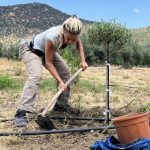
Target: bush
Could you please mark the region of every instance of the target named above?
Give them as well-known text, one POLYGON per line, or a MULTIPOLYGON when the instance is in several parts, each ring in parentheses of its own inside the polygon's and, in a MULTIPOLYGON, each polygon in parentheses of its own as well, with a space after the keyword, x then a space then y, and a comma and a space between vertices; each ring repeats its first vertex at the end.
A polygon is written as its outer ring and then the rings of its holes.
MULTIPOLYGON (((77 49, 76 51, 74 47, 70 47, 62 51, 61 56, 62 54, 62 56, 66 61, 66 62, 68 65, 71 72, 71 74, 73 74, 78 70, 80 62, 80 58, 78 53, 77 55, 77 49)), ((76 84, 79 80, 79 76, 75 78, 74 83, 76 84)))
POLYGON ((21 80, 20 82, 13 79, 6 75, 4 76, 5 75, 1 76, 0 77, 0 90, 9 89, 14 89, 12 90, 20 88, 22 85, 21 80))
POLYGON ((61 54, 62 56, 66 61, 66 62, 68 65, 71 71, 71 73, 74 73, 77 69, 78 68, 79 68, 80 61, 79 57, 80 59, 78 52, 77 54, 77 49, 76 51, 74 47, 68 47, 67 49, 63 50, 61 54))
POLYGON ((45 91, 55 91, 56 89, 56 84, 55 80, 51 79, 43 79, 40 84, 39 88, 45 91))
POLYGON ((17 59, 19 54, 18 48, 19 48, 18 46, 19 42, 18 44, 19 40, 19 36, 18 38, 16 35, 11 35, 7 37, 4 36, 0 37, 0 57, 5 57, 9 59, 14 58, 12 59, 17 59))
POLYGON ((141 112, 146 112, 150 113, 150 103, 149 103, 145 105, 141 107, 140 107, 138 111, 141 112))

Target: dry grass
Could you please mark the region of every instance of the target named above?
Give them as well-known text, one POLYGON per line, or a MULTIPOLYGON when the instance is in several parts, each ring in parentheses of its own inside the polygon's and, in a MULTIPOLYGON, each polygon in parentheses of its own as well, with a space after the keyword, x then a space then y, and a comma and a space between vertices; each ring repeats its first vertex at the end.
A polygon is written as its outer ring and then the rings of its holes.
MULTIPOLYGON (((119 67, 112 66, 110 72, 110 81, 111 87, 110 106, 112 115, 115 116, 132 112, 137 112, 139 108, 149 103, 150 97, 150 79, 149 81, 150 73, 150 68, 135 68, 128 70, 123 69, 119 67)), ((92 133, 88 133, 80 134, 76 133, 72 134, 61 134, 50 135, 17 137, 13 136, 9 137, 0 137, 0 149, 5 150, 5 149, 10 150, 14 149, 18 150, 22 149, 23 150, 42 150, 46 149, 55 150, 75 150, 88 149, 91 143, 92 143, 100 138, 104 138, 108 135, 103 135, 97 132, 92 133)), ((105 66, 101 66, 97 67, 89 67, 86 71, 81 73, 80 78, 79 86, 73 87, 70 102, 72 106, 80 111, 80 116, 93 116, 97 117, 102 115, 105 110, 105 92, 106 70, 105 66)), ((1 111, 0 118, 12 118, 16 110, 19 100, 21 92, 21 88, 17 90, 0 90, 0 109, 1 111)), ((0 75, 7 75, 19 81, 25 81, 26 75, 24 66, 21 62, 15 61, 8 61, 5 59, 0 59, 0 75), (19 75, 15 73, 19 70, 19 75)), ((14 126, 12 121, 8 122, 0 123, 0 132, 6 132, 39 130, 39 127, 33 122, 35 121, 30 121, 27 127, 19 129, 14 126)), ((55 91, 45 91, 41 89, 38 94, 36 103, 35 108, 38 110, 44 107, 51 98, 55 91)), ((99 126, 99 123, 87 122, 63 122, 55 121, 58 128, 84 127, 93 126, 99 126)), ((52 78, 48 72, 44 68, 44 74, 43 78, 52 78)), ((64 114, 67 115, 72 115, 70 114, 64 114)))

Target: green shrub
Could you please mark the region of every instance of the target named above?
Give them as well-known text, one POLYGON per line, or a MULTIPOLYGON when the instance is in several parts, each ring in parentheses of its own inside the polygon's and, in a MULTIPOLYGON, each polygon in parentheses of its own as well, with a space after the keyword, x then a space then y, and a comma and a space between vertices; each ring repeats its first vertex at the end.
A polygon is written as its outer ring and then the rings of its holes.
POLYGON ((78 52, 77 54, 77 49, 76 51, 74 47, 68 47, 67 49, 63 50, 63 52, 61 54, 62 56, 65 60, 71 71, 71 73, 74 73, 77 69, 79 66, 80 62, 80 58, 78 52))
MULTIPOLYGON (((61 54, 61 55, 64 59, 69 67, 69 68, 71 72, 71 74, 74 74, 79 68, 80 63, 80 59, 79 54, 78 54, 76 49, 75 48, 70 46, 71 47, 67 47, 69 48, 63 50, 61 54)), ((74 79, 74 83, 76 84, 79 80, 79 76, 78 76, 74 79)))
POLYGON ((22 81, 15 80, 10 77, 6 75, 5 76, 3 75, 1 76, 0 77, 0 90, 9 89, 14 89, 12 90, 17 89, 22 87, 22 81))
POLYGON ((138 111, 141 112, 146 112, 150 113, 150 103, 149 103, 145 105, 141 107, 140 107, 138 111))
POLYGON ((54 79, 47 78, 49 79, 43 79, 40 84, 39 88, 42 90, 47 91, 55 91, 56 89, 56 83, 54 79))

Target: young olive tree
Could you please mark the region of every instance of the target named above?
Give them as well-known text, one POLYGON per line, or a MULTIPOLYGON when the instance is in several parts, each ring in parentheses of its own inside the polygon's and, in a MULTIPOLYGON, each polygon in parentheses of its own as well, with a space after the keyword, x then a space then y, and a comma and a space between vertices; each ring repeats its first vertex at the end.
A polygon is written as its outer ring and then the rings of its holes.
POLYGON ((103 46, 106 53, 107 62, 109 62, 109 50, 111 45, 114 45, 112 46, 116 48, 110 51, 114 53, 114 51, 122 50, 123 47, 131 37, 131 34, 128 29, 124 26, 120 24, 115 22, 114 20, 109 22, 104 21, 102 20, 103 21, 93 24, 89 29, 87 33, 88 35, 88 39, 90 43, 90 44, 99 46, 103 46))
POLYGON ((111 22, 108 22, 102 21, 98 23, 96 23, 90 28, 89 29, 87 33, 88 35, 89 41, 92 45, 103 46, 106 53, 106 57, 107 59, 106 64, 107 68, 106 79, 106 113, 105 111, 106 116, 106 120, 109 125, 110 112, 109 105, 109 98, 110 94, 109 85, 109 51, 110 46, 115 45, 112 47, 115 47, 115 51, 118 50, 122 49, 122 48, 129 39, 130 39, 131 35, 129 31, 123 26, 121 24, 117 24, 115 21, 111 22))

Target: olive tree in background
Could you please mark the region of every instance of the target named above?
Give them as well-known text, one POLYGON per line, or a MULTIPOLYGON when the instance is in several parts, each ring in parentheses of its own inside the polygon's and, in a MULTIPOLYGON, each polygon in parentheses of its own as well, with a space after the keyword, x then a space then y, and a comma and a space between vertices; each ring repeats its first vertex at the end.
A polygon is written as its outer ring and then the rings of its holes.
POLYGON ((149 67, 150 67, 150 44, 146 45, 143 49, 143 56, 144 56, 142 65, 149 67))
POLYGON ((114 53, 118 51, 124 50, 123 49, 123 48, 127 42, 131 39, 131 34, 129 30, 124 26, 120 24, 115 22, 114 20, 109 22, 104 21, 102 20, 101 22, 93 24, 88 30, 87 32, 88 38, 88 42, 89 40, 90 44, 98 46, 103 46, 104 49, 106 53, 106 59, 110 60, 109 59, 109 52, 114 53), (113 47, 113 49, 109 49, 113 47))
POLYGON ((127 68, 132 68, 133 65, 140 66, 142 65, 144 58, 143 48, 139 45, 137 41, 136 41, 131 40, 127 42, 123 48, 121 52, 122 60, 123 60, 122 63, 123 68, 129 69, 127 68))
POLYGON ((117 51, 122 49, 125 44, 126 44, 128 40, 130 40, 131 35, 128 29, 124 26, 120 24, 115 22, 115 20, 108 22, 101 20, 103 21, 93 24, 94 25, 89 28, 87 33, 88 35, 88 39, 91 45, 92 44, 94 47, 95 45, 99 46, 103 46, 106 53, 106 70, 107 74, 106 79, 106 112, 105 110, 106 120, 109 125, 110 112, 109 105, 109 96, 110 92, 109 85, 109 71, 110 65, 109 63, 110 59, 109 54, 110 50, 109 49, 110 45, 114 45, 112 46, 116 49, 111 51, 117 51))

